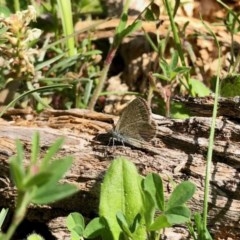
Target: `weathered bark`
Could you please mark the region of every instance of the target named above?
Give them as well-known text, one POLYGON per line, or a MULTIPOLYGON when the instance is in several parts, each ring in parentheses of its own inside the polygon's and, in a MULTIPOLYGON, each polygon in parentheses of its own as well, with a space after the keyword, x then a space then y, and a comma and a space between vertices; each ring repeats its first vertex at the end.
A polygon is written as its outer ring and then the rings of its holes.
MULTIPOLYGON (((26 219, 32 222, 47 223, 50 230, 57 239, 67 239, 68 233, 64 219, 67 214, 74 211, 78 211, 89 218, 98 213, 99 187, 105 172, 112 159, 120 155, 125 156, 137 165, 140 173, 144 175, 151 172, 159 173, 164 181, 167 195, 167 186, 172 190, 171 184, 167 184, 172 180, 178 183, 185 180, 190 180, 196 184, 197 190, 189 205, 193 212, 202 211, 204 190, 204 181, 206 158, 208 146, 208 140, 211 121, 211 117, 194 117, 184 120, 173 120, 154 115, 153 117, 158 125, 156 137, 152 143, 151 148, 144 145, 140 148, 128 146, 107 146, 93 139, 100 133, 104 133, 111 129, 113 116, 84 110, 73 109, 68 111, 59 111, 55 110, 46 112, 34 120, 30 121, 25 120, 9 122, 0 120, 1 129, 0 134, 0 200, 1 207, 14 208, 15 191, 9 176, 8 158, 15 153, 14 139, 19 139, 24 142, 26 150, 26 165, 29 160, 28 156, 33 132, 39 131, 41 136, 41 145, 43 152, 57 137, 65 136, 66 140, 59 156, 72 155, 75 159, 72 167, 65 177, 65 181, 76 184, 79 189, 78 193, 70 198, 53 204, 49 206, 31 206, 26 219)), ((209 228, 214 234, 214 239, 227 239, 227 237, 240 238, 240 197, 239 186, 240 178, 239 174, 240 162, 240 125, 226 118, 217 118, 216 135, 214 148, 209 206, 209 228)))

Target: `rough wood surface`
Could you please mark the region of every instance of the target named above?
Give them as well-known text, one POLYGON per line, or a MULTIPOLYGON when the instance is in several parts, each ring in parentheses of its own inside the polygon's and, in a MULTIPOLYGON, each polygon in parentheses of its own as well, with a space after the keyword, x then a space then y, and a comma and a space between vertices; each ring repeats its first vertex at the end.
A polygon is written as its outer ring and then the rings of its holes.
MULTIPOLYGON (((110 115, 82 110, 73 109, 68 111, 56 110, 48 111, 31 120, 26 120, 16 117, 14 121, 0 121, 1 130, 0 135, 0 206, 14 208, 15 191, 9 177, 8 159, 15 153, 14 139, 22 140, 26 149, 26 163, 27 165, 31 139, 34 131, 39 131, 41 136, 41 145, 43 152, 58 136, 65 136, 65 143, 59 155, 72 155, 75 160, 71 169, 65 177, 64 181, 76 184, 79 188, 79 193, 68 199, 48 206, 30 207, 26 220, 34 222, 46 223, 53 235, 51 239, 68 239, 68 233, 63 220, 68 213, 78 211, 90 218, 96 215, 99 197, 99 186, 103 178, 104 174, 112 159, 120 155, 125 156, 136 164, 141 174, 145 175, 150 172, 159 173, 164 180, 166 193, 172 190, 171 180, 178 182, 189 180, 196 184, 197 190, 193 199, 189 204, 193 212, 202 210, 204 192, 203 191, 206 158, 208 146, 208 140, 211 121, 211 117, 194 117, 184 120, 172 120, 156 115, 152 115, 158 125, 156 137, 151 144, 151 148, 144 145, 140 148, 129 146, 107 146, 93 139, 100 133, 104 133, 112 128, 112 124, 117 118, 110 115)), ((218 117, 216 127, 216 136, 214 148, 211 183, 211 189, 209 201, 209 227, 214 234, 214 239, 240 238, 240 194, 239 190, 240 184, 240 127, 239 123, 234 122, 225 117, 218 117)))

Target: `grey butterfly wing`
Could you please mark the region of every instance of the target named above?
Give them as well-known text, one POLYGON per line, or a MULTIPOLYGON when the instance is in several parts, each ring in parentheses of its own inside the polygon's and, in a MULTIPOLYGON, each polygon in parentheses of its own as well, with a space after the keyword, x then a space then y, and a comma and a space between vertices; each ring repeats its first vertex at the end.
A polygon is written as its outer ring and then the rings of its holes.
POLYGON ((156 125, 152 123, 151 124, 147 122, 143 121, 139 121, 139 122, 132 123, 127 126, 123 127, 119 130, 119 134, 124 137, 125 141, 126 141, 129 139, 137 139, 137 140, 149 142, 155 135, 156 133, 156 125))
POLYGON ((123 111, 121 116, 115 128, 115 131, 127 140, 131 138, 136 139, 143 141, 149 141, 155 136, 156 130, 156 125, 151 122, 151 111, 147 104, 145 100, 141 98, 136 98, 138 99, 133 100, 123 111))
POLYGON ((145 100, 141 98, 137 98, 128 104, 128 105, 123 111, 117 124, 115 128, 115 130, 119 132, 119 130, 128 125, 131 124, 138 123, 136 122, 142 121, 149 122, 150 120, 150 116, 151 112, 145 100))

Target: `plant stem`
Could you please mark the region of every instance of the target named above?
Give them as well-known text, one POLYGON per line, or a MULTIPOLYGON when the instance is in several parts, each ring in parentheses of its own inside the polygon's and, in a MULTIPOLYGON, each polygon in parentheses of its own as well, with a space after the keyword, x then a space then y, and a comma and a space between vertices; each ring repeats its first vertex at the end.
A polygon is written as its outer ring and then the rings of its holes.
POLYGON ((208 206, 209 193, 210 181, 211 171, 212 159, 214 142, 215 130, 218 103, 219 89, 219 79, 221 67, 221 51, 218 40, 217 39, 215 35, 209 27, 202 21, 202 22, 209 32, 210 32, 214 39, 218 48, 218 61, 217 76, 215 92, 214 106, 213 109, 212 120, 210 132, 209 141, 208 151, 207 156, 207 160, 205 172, 205 177, 204 196, 203 217, 203 226, 205 231, 207 231, 207 226, 208 206))
POLYGON ((10 240, 11 239, 19 224, 21 223, 25 216, 27 209, 27 208, 30 203, 31 199, 31 194, 28 192, 24 193, 19 193, 18 196, 17 205, 15 213, 11 224, 7 232, 3 237, 2 239, 6 240, 10 240))
POLYGON ((110 66, 111 63, 114 57, 117 50, 117 47, 110 49, 104 64, 104 66, 102 70, 101 76, 100 77, 99 82, 97 86, 94 91, 93 95, 88 106, 88 109, 93 110, 96 103, 97 99, 101 92, 103 88, 110 66))
MULTIPOLYGON (((176 25, 174 21, 174 18, 171 7, 169 2, 168 1, 170 0, 165 0, 164 3, 164 4, 166 7, 167 13, 169 17, 170 22, 173 34, 173 38, 181 61, 182 66, 186 67, 186 65, 183 52, 181 45, 181 42, 179 37, 178 32, 176 25)), ((188 84, 187 84, 183 81, 180 82, 184 85, 184 86, 191 94, 192 96, 191 89, 189 83, 189 70, 185 75, 184 73, 187 82, 188 84)))

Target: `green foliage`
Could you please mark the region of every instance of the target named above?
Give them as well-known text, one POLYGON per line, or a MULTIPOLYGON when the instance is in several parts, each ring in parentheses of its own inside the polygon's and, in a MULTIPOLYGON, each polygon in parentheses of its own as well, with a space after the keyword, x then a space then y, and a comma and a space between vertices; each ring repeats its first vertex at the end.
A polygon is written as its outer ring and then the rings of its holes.
MULTIPOLYGON (((127 161, 123 159, 118 159, 113 161, 108 170, 105 176, 104 181, 101 187, 100 203, 99 208, 99 215, 105 219, 108 225, 109 230, 112 234, 111 239, 118 239, 122 235, 128 235, 129 232, 123 231, 116 220, 116 215, 120 210, 124 216, 130 227, 133 224, 135 219, 138 214, 143 215, 143 200, 141 190, 141 178, 138 174, 136 168, 132 163, 127 161)), ((129 230, 131 233, 133 238, 138 239, 143 239, 146 233, 143 226, 145 222, 143 216, 139 223, 139 227, 132 232, 129 230)))
POLYGON ((124 38, 128 35, 132 33, 141 27, 141 21, 137 19, 127 26, 128 14, 127 15, 128 8, 126 7, 128 3, 126 3, 118 25, 115 30, 115 32, 113 42, 110 48, 105 61, 104 68, 102 69, 99 81, 94 91, 91 99, 88 106, 89 109, 93 110, 97 100, 101 93, 106 80, 109 69, 117 50, 121 43, 124 38))
POLYGON ((178 76, 181 74, 185 74, 185 73, 189 72, 190 68, 186 67, 179 67, 178 64, 179 56, 177 51, 174 51, 173 55, 172 53, 172 58, 170 63, 167 63, 167 61, 163 59, 160 60, 160 66, 163 73, 163 74, 156 73, 152 75, 158 78, 166 81, 169 82, 173 81, 178 76))
MULTIPOLYGON (((73 24, 67 16, 72 15, 70 2, 64 1, 59 1, 59 6, 62 10, 62 24, 64 27, 65 37, 61 36, 60 28, 56 26, 56 36, 50 44, 50 38, 46 37, 41 49, 36 45, 42 31, 35 28, 31 28, 31 23, 37 18, 37 13, 33 6, 29 6, 27 10, 0 20, 0 36, 2 44, 1 48, 3 59, 3 64, 0 73, 0 84, 1 88, 5 88, 9 82, 13 81, 18 82, 21 88, 15 89, 16 95, 22 96, 13 99, 7 107, 17 104, 29 104, 39 112, 46 108, 50 108, 50 103, 54 107, 62 108, 77 107, 86 108, 90 97, 94 81, 98 79, 99 75, 99 67, 97 64, 100 58, 101 52, 93 49, 90 39, 86 39, 77 45, 74 39, 76 33, 73 33, 73 24), (69 73, 73 72, 79 72, 79 68, 84 72, 84 76, 69 73), (61 95, 61 102, 54 100, 61 95), (30 101, 32 96, 36 101, 30 101), (55 102, 59 106, 54 106, 55 102), (14 21, 18 22, 15 25, 14 21), (69 54, 66 54, 67 50, 69 54)), ((42 10, 50 11, 54 15, 58 9, 56 4, 49 6, 45 2, 42 10)))
POLYGON ((197 239, 204 240, 212 240, 212 238, 208 230, 209 229, 206 229, 203 223, 203 220, 200 214, 199 213, 195 213, 194 215, 194 219, 193 223, 195 224, 189 224, 188 228, 191 235, 194 239, 195 240, 199 240, 197 239))
POLYGON ((40 235, 35 233, 30 235, 27 237, 27 240, 44 240, 44 238, 40 235))
POLYGON ((147 239, 151 240, 159 239, 159 236, 164 228, 174 226, 172 225, 186 223, 190 221, 191 214, 188 208, 185 204, 193 195, 195 191, 195 187, 192 183, 187 181, 177 185, 167 201, 165 200, 162 180, 159 175, 153 173, 148 175, 144 178, 139 175, 136 168, 133 163, 123 158, 119 158, 113 161, 106 173, 101 189, 99 211, 100 217, 94 219, 85 227, 83 219, 80 214, 74 213, 68 216, 67 222, 67 226, 71 233, 72 239, 83 237, 90 239, 99 236, 103 239, 147 239), (160 211, 160 215, 155 218, 155 214, 160 211))
POLYGON ((220 83, 220 95, 223 97, 232 97, 239 96, 240 94, 240 76, 239 74, 235 74, 233 75, 229 75, 222 79, 220 83))
POLYGON ((56 141, 48 150, 44 157, 40 159, 40 141, 39 134, 35 133, 32 140, 31 159, 26 167, 23 161, 25 159, 23 145, 18 139, 16 142, 16 155, 11 157, 9 161, 11 177, 17 189, 17 201, 16 208, 12 223, 8 231, 4 236, 0 236, 0 238, 6 240, 10 239, 15 230, 23 219, 30 203, 39 204, 48 204, 67 197, 75 193, 77 189, 74 185, 66 184, 59 184, 59 180, 63 177, 66 172, 71 166, 73 159, 70 157, 65 157, 57 159, 55 156, 60 149, 63 143, 63 139, 62 138, 56 141))

